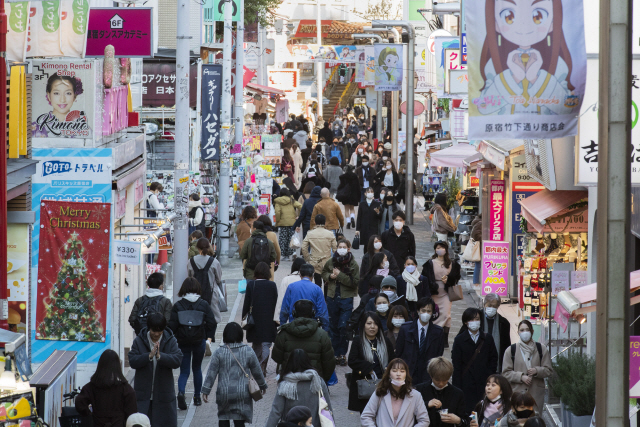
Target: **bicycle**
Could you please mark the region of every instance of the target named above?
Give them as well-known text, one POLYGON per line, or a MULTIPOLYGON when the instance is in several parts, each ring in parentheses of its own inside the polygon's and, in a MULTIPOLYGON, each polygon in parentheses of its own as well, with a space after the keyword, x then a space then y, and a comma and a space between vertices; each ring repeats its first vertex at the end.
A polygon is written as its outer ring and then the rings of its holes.
MULTIPOLYGON (((80 415, 74 406, 62 406, 61 409, 61 413, 59 420, 60 427, 93 427, 93 420, 92 416, 86 416, 80 415)), ((68 401, 73 400, 80 394, 80 387, 68 393, 63 394, 63 404, 68 401)))

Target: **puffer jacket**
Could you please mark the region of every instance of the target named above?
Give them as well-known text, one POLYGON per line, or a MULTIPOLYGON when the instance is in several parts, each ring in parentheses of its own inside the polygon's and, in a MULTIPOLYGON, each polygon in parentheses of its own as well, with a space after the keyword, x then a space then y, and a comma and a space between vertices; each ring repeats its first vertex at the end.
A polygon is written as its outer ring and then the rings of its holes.
POLYGON ((325 264, 322 273, 322 277, 326 285, 327 283, 327 297, 331 298, 335 298, 336 287, 339 282, 340 286, 340 298, 352 298, 358 295, 357 294, 359 281, 359 266, 354 256, 349 263, 349 269, 348 273, 340 272, 335 280, 330 277, 333 273, 334 265, 333 258, 330 258, 325 264))
POLYGON ((279 227, 286 227, 293 226, 297 219, 296 210, 302 208, 302 205, 288 196, 283 196, 276 198, 274 202, 275 206, 276 220, 276 225, 279 227))
POLYGON ((328 333, 319 327, 319 323, 316 319, 304 318, 295 318, 293 322, 284 324, 280 329, 276 338, 272 352, 272 359, 279 364, 284 364, 288 359, 292 351, 296 349, 303 349, 308 356, 312 365, 318 372, 325 381, 329 380, 335 368, 335 356, 328 333))
POLYGON ((326 219, 325 228, 329 230, 336 230, 344 226, 344 217, 341 209, 337 202, 331 198, 324 198, 315 204, 311 217, 310 224, 312 230, 315 226, 315 217, 320 214, 324 215, 326 219))
POLYGON ((325 263, 332 255, 332 251, 337 251, 337 243, 334 234, 323 226, 320 225, 308 232, 303 241, 301 249, 301 253, 304 259, 314 267, 316 273, 321 274, 325 263))
POLYGON ((440 205, 434 204, 430 211, 433 215, 433 220, 435 232, 442 234, 447 234, 456 230, 456 226, 451 218, 443 209, 440 205))

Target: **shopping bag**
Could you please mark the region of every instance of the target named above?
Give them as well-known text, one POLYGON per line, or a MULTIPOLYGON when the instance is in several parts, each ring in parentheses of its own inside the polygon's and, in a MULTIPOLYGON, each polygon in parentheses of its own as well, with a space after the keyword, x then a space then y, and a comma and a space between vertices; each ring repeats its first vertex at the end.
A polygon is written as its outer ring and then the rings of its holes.
MULTIPOLYGON (((320 427, 335 427, 333 416, 323 395, 322 390, 319 393, 319 411, 320 427)), ((335 371, 334 374, 335 376, 335 371)))
POLYGON ((247 284, 247 280, 245 279, 243 279, 238 282, 238 292, 242 294, 243 294, 246 292, 247 284))
POLYGON ((301 244, 300 239, 297 234, 294 234, 291 239, 290 246, 291 249, 297 249, 301 247, 301 244))

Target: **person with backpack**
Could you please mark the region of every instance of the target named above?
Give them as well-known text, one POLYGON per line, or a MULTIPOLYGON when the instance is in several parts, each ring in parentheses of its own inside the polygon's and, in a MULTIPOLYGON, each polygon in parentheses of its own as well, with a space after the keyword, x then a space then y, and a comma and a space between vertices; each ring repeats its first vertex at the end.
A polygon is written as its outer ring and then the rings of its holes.
MULTIPOLYGON (((310 192, 309 196, 305 198, 299 215, 296 221, 293 226, 296 230, 296 232, 300 232, 300 226, 302 226, 303 239, 305 238, 310 229, 311 215, 315 206, 321 199, 321 193, 322 187, 318 186, 314 186, 310 192)), ((308 188, 308 186, 305 186, 305 195, 308 188)))
POLYGON ((168 322, 170 318, 172 307, 172 301, 168 298, 164 297, 163 291, 164 277, 163 273, 157 272, 151 274, 147 280, 147 288, 144 295, 136 300, 129 318, 129 322, 137 336, 147 325, 148 316, 152 313, 157 312, 163 315, 168 322))
POLYGON ((529 392, 533 397, 535 401, 535 409, 538 413, 542 413, 545 391, 545 386, 544 379, 552 375, 553 369, 549 351, 546 346, 534 341, 532 337, 533 329, 531 322, 528 320, 522 320, 518 326, 518 332, 520 339, 518 343, 510 345, 503 355, 502 368, 502 374, 510 383, 514 392, 529 392))
POLYGON ((197 230, 201 231, 204 235, 206 231, 205 222, 204 210, 200 200, 200 196, 196 193, 194 193, 189 196, 189 205, 188 203, 189 213, 188 215, 189 219, 189 234, 190 234, 197 230))
POLYGON ((206 346, 214 340, 217 324, 210 304, 201 297, 202 292, 200 283, 193 277, 188 277, 184 281, 178 294, 182 299, 174 304, 168 326, 175 334, 180 350, 183 354, 178 381, 178 408, 186 411, 187 405, 185 396, 186 386, 191 369, 193 370, 194 382, 194 393, 193 402, 195 406, 201 406, 202 372, 201 365, 205 354, 206 346))
POLYGON ((239 251, 241 251, 243 246, 246 241, 251 236, 252 224, 256 220, 258 216, 256 208, 252 206, 246 206, 243 210, 241 215, 240 220, 236 228, 236 234, 238 242, 239 251))
POLYGON ((335 197, 339 187, 340 183, 340 176, 344 173, 340 165, 340 160, 336 157, 331 157, 329 164, 325 173, 325 177, 330 185, 330 192, 332 197, 335 197))
POLYGON ((213 250, 209 241, 205 238, 200 238, 196 246, 200 254, 190 259, 187 268, 190 277, 194 277, 200 285, 202 299, 211 306, 216 322, 220 322, 222 320, 220 308, 221 303, 220 299, 225 297, 225 291, 222 286, 222 269, 219 261, 212 256, 213 250))
POLYGON ((344 143, 341 143, 338 138, 333 138, 333 144, 328 148, 328 152, 327 157, 330 159, 334 157, 338 159, 340 165, 345 166, 349 160, 348 156, 348 150, 344 143))
POLYGON ((276 261, 276 252, 274 244, 267 238, 265 227, 262 221, 255 220, 252 226, 252 234, 250 238, 246 240, 240 252, 240 259, 243 260, 243 275, 246 280, 254 280, 254 270, 259 262, 264 262, 270 265, 276 261))
POLYGON ((189 237, 190 240, 188 257, 190 258, 195 256, 199 254, 199 250, 197 248, 197 243, 200 238, 204 237, 202 232, 201 232, 197 230, 193 232, 192 232, 189 237))
POLYGON ((290 247, 291 240, 295 232, 295 228, 293 226, 297 218, 296 211, 302 208, 301 204, 295 200, 288 188, 282 188, 279 196, 274 201, 276 217, 276 224, 279 230, 279 245, 281 249, 281 254, 284 258, 293 256, 294 252, 294 249, 290 247))

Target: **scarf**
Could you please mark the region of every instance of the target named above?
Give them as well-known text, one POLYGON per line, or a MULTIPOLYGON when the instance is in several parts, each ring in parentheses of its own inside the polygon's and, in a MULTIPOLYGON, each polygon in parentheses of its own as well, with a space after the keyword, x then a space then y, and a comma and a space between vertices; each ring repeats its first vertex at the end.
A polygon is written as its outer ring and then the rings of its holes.
POLYGON ((334 252, 333 259, 333 263, 334 267, 340 269, 340 271, 346 274, 350 273, 349 265, 353 257, 351 252, 347 252, 347 255, 341 256, 336 252, 334 252))
POLYGON ((528 344, 523 342, 520 338, 519 347, 528 370, 532 368, 531 360, 530 360, 537 351, 535 343, 532 339, 528 344))
POLYGON ((277 394, 291 400, 297 400, 298 398, 297 384, 301 381, 311 381, 310 388, 311 393, 317 395, 322 389, 321 382, 322 380, 316 371, 312 369, 310 369, 303 372, 290 373, 285 376, 278 386, 277 394))
POLYGON ((484 411, 484 415, 485 419, 490 418, 492 415, 497 414, 501 414, 502 410, 502 401, 499 397, 495 402, 489 402, 486 406, 484 411))
POLYGON ((405 268, 402 274, 402 278, 407 282, 406 293, 406 301, 418 301, 416 289, 414 288, 420 284, 420 273, 417 268, 413 273, 409 274, 405 268))
POLYGON ((387 268, 383 269, 377 269, 376 274, 377 275, 379 275, 385 277, 389 275, 389 269, 387 268))
MULTIPOLYGON (((497 313, 494 317, 494 323, 492 331, 492 337, 494 341, 498 354, 500 354, 500 345, 499 320, 499 316, 497 313)), ((484 318, 483 330, 486 334, 489 331, 488 322, 486 314, 484 314, 483 318, 484 318)))

